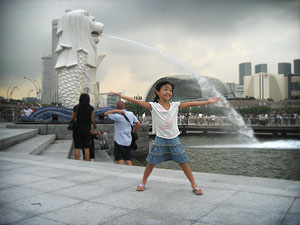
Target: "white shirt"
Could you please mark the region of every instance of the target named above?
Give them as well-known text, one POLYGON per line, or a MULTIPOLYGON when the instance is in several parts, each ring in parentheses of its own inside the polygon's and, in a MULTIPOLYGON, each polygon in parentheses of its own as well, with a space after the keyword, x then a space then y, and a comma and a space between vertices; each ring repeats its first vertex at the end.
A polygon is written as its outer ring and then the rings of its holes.
POLYGON ((129 120, 130 121, 130 125, 129 123, 125 118, 124 116, 119 113, 117 113, 109 114, 108 117, 113 120, 114 120, 114 139, 119 145, 126 146, 130 146, 131 142, 132 142, 131 129, 131 125, 132 125, 138 122, 138 121, 135 115, 131 112, 124 109, 125 114, 129 120))
POLYGON ((152 133, 154 133, 159 137, 167 139, 171 139, 177 137, 180 133, 178 128, 177 121, 178 114, 180 102, 170 102, 170 109, 168 110, 164 109, 159 103, 153 102, 148 102, 151 104, 152 110, 151 109, 152 117, 152 133))
POLYGON ((29 117, 31 115, 32 111, 32 109, 28 108, 30 109, 25 109, 25 111, 24 111, 26 116, 29 117))

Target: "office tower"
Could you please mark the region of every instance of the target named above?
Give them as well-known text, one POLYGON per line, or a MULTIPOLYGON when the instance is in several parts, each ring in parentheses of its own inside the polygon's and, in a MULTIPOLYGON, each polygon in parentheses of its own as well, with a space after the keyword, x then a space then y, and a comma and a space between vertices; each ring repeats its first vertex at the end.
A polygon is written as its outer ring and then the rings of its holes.
POLYGON ((285 83, 285 79, 284 75, 273 74, 263 73, 259 73, 251 76, 245 76, 244 79, 245 82, 244 87, 244 95, 248 97, 254 97, 257 99, 268 99, 270 98, 276 101, 283 100, 286 98, 285 83))
POLYGON ((291 65, 290 63, 286 63, 282 62, 284 63, 278 63, 278 74, 282 74, 286 75, 291 74, 291 65))
POLYGON ((300 59, 295 59, 294 62, 294 75, 300 76, 300 59))
POLYGON ((259 64, 255 65, 255 74, 258 73, 267 73, 267 64, 259 64))
POLYGON ((52 85, 53 81, 52 70, 52 56, 50 55, 48 56, 44 56, 41 58, 42 62, 42 96, 41 100, 42 104, 51 104, 52 100, 52 95, 53 95, 52 91, 53 91, 52 85))
POLYGON ((251 67, 251 63, 250 62, 247 62, 239 64, 239 83, 240 85, 244 85, 244 76, 251 75, 252 73, 251 67))
POLYGON ((58 39, 56 35, 57 31, 57 28, 59 20, 57 19, 56 19, 52 21, 52 77, 53 75, 52 84, 52 102, 56 102, 55 103, 59 102, 58 97, 57 77, 57 72, 56 74, 55 66, 57 58, 56 53, 56 49, 58 41, 58 39))

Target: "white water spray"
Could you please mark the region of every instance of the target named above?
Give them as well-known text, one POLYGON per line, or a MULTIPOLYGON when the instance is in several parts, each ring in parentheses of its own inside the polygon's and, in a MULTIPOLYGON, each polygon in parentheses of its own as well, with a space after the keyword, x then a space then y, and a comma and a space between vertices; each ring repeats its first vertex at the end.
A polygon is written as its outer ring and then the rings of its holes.
MULTIPOLYGON (((209 92, 212 96, 216 97, 220 96, 219 102, 215 104, 217 108, 218 107, 222 107, 227 113, 227 119, 234 125, 238 127, 237 131, 243 139, 247 142, 258 142, 256 138, 254 137, 254 133, 251 127, 249 127, 244 123, 243 119, 240 114, 239 114, 232 108, 228 102, 225 97, 224 97, 216 90, 214 86, 209 88, 209 92)), ((108 35, 102 35, 100 36, 108 38, 122 41, 130 43, 141 47, 151 51, 154 53, 159 55, 165 58, 169 61, 177 65, 184 70, 190 72, 197 80, 202 90, 208 90, 207 87, 208 80, 204 77, 195 72, 192 68, 186 65, 174 58, 164 53, 159 50, 147 45, 131 40, 119 37, 112 36, 108 35)))

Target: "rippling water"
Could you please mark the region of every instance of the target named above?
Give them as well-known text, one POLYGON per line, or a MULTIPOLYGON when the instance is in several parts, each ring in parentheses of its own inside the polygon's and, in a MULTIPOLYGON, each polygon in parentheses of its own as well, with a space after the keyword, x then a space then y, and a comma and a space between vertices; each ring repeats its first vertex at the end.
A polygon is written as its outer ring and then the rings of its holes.
MULTIPOLYGON (((262 177, 295 180, 300 180, 300 140, 294 139, 280 139, 280 140, 272 138, 259 139, 259 143, 241 143, 240 139, 234 136, 205 136, 189 135, 187 136, 180 136, 181 142, 189 158, 189 163, 193 171, 208 173, 212 173, 258 177, 262 177)), ((158 165, 159 168, 180 169, 180 167, 175 163, 170 161, 158 165)), ((151 147, 152 140, 150 144, 151 147)))

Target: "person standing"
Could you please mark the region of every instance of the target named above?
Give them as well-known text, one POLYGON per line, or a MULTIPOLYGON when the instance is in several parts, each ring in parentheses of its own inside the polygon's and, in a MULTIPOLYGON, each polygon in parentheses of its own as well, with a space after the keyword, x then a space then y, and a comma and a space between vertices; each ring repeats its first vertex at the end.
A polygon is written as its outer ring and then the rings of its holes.
POLYGON ((137 132, 140 126, 140 123, 136 117, 132 112, 128 111, 125 109, 125 105, 122 101, 118 101, 116 104, 116 109, 105 112, 104 115, 110 117, 108 118, 114 121, 114 153, 115 161, 119 164, 124 164, 124 160, 127 166, 128 165, 132 165, 131 147, 130 149, 130 147, 132 140, 131 132, 133 124, 137 124, 136 125, 133 131, 133 132, 137 132), (128 120, 126 118, 127 116, 128 120), (130 123, 128 121, 129 119, 130 123))
POLYGON ((170 81, 160 81, 155 88, 155 94, 156 96, 153 102, 148 102, 121 95, 120 93, 110 92, 110 93, 118 96, 121 98, 144 107, 150 110, 152 115, 152 120, 153 132, 157 135, 146 159, 148 162, 145 169, 142 181, 136 188, 137 191, 144 191, 147 180, 156 164, 159 164, 165 161, 172 160, 178 163, 191 183, 193 193, 197 195, 202 195, 203 191, 197 186, 191 169, 188 164, 188 158, 179 140, 178 135, 180 134, 177 122, 178 113, 179 109, 185 108, 193 106, 197 106, 215 103, 219 101, 219 98, 209 98, 208 101, 178 102, 172 102, 170 101, 173 95, 174 87, 175 87, 170 81))
POLYGON ((80 160, 80 149, 84 148, 84 160, 86 161, 90 161, 90 152, 89 148, 91 135, 90 136, 91 124, 93 124, 93 129, 97 128, 95 121, 94 108, 89 104, 90 102, 90 98, 88 94, 83 93, 80 96, 78 105, 74 106, 71 118, 74 119, 76 115, 76 117, 78 122, 78 127, 74 130, 73 131, 73 138, 75 149, 75 160, 80 160))

